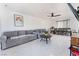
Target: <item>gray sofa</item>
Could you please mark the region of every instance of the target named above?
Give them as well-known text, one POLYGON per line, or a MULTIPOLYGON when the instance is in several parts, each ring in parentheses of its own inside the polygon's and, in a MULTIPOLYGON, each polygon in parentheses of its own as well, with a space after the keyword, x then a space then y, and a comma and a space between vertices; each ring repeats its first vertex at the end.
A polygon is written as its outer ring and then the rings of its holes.
POLYGON ((37 35, 32 32, 34 31, 30 30, 24 30, 20 31, 14 31, 4 32, 1 37, 1 49, 3 50, 11 47, 25 43, 33 40, 37 39, 37 35))
POLYGON ((28 30, 14 31, 4 32, 1 37, 1 49, 3 50, 11 47, 25 43, 36 39, 40 38, 40 34, 44 32, 45 31, 47 30, 44 29, 37 29, 33 30, 28 30))
POLYGON ((37 29, 32 32, 34 33, 37 35, 37 39, 39 39, 41 34, 44 32, 46 32, 46 29, 37 29))

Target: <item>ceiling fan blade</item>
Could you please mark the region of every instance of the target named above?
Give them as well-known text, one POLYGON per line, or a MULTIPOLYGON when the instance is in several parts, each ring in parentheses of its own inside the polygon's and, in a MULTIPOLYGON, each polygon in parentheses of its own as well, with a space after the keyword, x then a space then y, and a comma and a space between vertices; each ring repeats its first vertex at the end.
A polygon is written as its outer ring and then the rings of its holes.
POLYGON ((54 15, 53 17, 62 16, 60 15, 54 15))
POLYGON ((54 14, 53 12, 49 14, 48 17, 53 17, 62 16, 59 14, 54 14))

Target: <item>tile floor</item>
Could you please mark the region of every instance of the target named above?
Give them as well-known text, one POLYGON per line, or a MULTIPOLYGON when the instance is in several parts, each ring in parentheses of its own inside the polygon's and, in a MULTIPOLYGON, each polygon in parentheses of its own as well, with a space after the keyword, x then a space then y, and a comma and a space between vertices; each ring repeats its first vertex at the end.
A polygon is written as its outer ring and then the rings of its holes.
POLYGON ((35 40, 28 43, 27 43, 17 46, 4 50, 0 50, 0 55, 3 56, 69 56, 70 52, 68 48, 69 48, 70 44, 70 36, 66 36, 56 35, 52 35, 52 37, 48 44, 46 44, 46 42, 42 40, 41 42, 40 39, 35 40))

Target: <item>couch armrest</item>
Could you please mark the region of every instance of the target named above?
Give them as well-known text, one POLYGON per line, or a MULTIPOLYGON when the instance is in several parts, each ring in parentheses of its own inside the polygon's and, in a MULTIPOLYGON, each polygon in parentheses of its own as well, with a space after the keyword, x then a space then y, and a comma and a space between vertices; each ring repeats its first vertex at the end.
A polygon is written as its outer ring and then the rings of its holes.
POLYGON ((1 38, 1 48, 2 50, 6 48, 7 36, 2 35, 1 38))
POLYGON ((33 32, 34 36, 35 34, 38 40, 38 37, 39 33, 35 32, 33 32))
POLYGON ((3 35, 1 37, 1 42, 3 42, 7 41, 7 36, 3 35))

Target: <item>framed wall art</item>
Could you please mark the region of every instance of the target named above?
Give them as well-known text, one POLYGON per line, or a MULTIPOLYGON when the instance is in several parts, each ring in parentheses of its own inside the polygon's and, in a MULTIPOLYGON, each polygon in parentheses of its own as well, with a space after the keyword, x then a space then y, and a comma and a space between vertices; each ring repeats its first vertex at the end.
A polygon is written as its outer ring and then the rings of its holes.
POLYGON ((22 15, 14 14, 14 22, 15 26, 18 26, 16 27, 20 26, 24 26, 23 16, 22 15))

